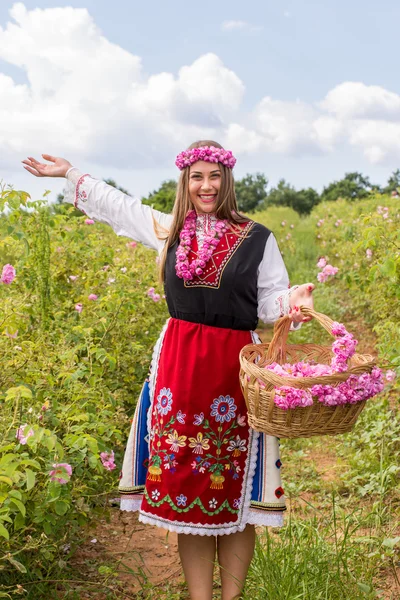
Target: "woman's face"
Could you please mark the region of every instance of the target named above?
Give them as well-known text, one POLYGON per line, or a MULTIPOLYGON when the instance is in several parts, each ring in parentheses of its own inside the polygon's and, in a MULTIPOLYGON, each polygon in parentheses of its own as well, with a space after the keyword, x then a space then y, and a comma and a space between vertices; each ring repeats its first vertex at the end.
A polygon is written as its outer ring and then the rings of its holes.
POLYGON ((205 161, 198 161, 190 166, 189 179, 189 193, 190 199, 195 209, 198 214, 208 214, 216 211, 217 203, 217 198, 221 183, 222 174, 218 163, 209 163, 205 161))

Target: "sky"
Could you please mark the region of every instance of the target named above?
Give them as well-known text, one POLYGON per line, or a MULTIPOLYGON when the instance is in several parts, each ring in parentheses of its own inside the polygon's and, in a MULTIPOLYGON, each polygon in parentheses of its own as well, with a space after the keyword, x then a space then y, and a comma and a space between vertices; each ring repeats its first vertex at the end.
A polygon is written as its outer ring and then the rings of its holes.
POLYGON ((400 167, 400 80, 398 76, 400 3, 395 0, 323 0, 246 0, 188 2, 157 0, 88 0, 72 1, 28 0, 22 2, 0 1, 0 180, 39 198, 45 189, 52 190, 52 198, 63 189, 63 179, 36 179, 22 169, 21 159, 46 153, 67 158, 72 164, 98 178, 112 177, 135 196, 143 196, 158 188, 162 181, 179 175, 174 163, 176 155, 196 139, 214 139, 232 151, 238 160, 235 170, 236 179, 248 173, 263 172, 273 186, 283 177, 297 188, 313 187, 320 191, 325 185, 351 171, 361 171, 375 183, 384 184, 393 170, 400 167))

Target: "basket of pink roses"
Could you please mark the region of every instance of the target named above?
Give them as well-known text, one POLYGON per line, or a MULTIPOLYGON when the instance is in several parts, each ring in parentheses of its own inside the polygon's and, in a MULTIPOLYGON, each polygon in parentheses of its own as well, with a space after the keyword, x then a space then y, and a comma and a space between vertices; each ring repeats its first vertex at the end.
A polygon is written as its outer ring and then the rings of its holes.
POLYGON ((282 317, 275 325, 273 338, 269 344, 251 344, 244 347, 240 354, 240 382, 247 405, 249 425, 254 429, 274 436, 286 438, 309 437, 319 435, 333 435, 350 431, 354 425, 367 400, 382 391, 384 386, 382 372, 377 366, 372 356, 355 353, 357 341, 342 324, 333 321, 328 317, 307 307, 300 307, 303 315, 314 317, 335 339, 330 347, 313 344, 294 345, 286 344, 291 323, 290 317, 282 317))

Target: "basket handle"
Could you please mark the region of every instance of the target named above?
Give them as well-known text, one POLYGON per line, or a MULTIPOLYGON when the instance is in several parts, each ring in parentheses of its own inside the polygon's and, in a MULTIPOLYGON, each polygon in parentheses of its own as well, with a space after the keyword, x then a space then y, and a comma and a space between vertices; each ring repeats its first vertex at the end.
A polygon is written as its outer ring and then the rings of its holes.
MULTIPOLYGON (((275 324, 273 337, 269 345, 266 359, 280 363, 284 360, 286 352, 286 345, 292 320, 289 316, 283 316, 275 324)), ((300 312, 305 316, 315 318, 330 335, 332 335, 333 320, 325 315, 303 305, 299 307, 300 312)))

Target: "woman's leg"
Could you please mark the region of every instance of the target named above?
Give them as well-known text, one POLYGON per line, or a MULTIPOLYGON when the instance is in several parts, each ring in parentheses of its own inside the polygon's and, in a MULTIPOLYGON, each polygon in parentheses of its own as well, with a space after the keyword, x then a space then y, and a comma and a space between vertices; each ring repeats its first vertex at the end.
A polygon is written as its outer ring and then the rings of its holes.
POLYGON ((247 525, 244 531, 228 535, 219 536, 217 542, 217 550, 220 569, 222 589, 222 600, 230 600, 239 599, 244 586, 248 570, 254 553, 255 541, 255 529, 253 525, 247 525))
POLYGON ((212 600, 213 584, 213 574, 216 550, 216 536, 207 536, 180 534, 178 536, 178 547, 185 577, 189 591, 191 600, 212 600))

